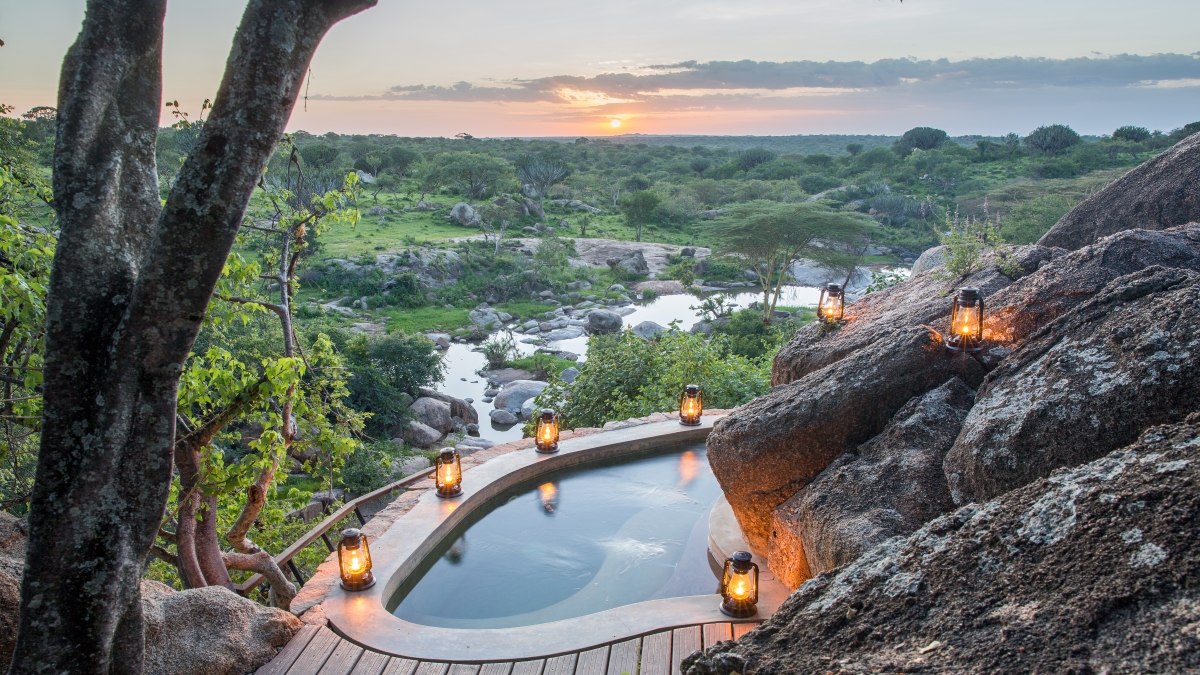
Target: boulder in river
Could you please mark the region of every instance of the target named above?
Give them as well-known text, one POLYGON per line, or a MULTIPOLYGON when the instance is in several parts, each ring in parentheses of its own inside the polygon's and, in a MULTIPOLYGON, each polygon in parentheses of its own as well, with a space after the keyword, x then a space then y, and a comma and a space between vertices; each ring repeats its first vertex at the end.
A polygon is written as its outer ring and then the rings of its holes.
POLYGON ((496 409, 506 410, 514 415, 519 415, 524 403, 540 394, 548 386, 547 382, 532 380, 517 380, 505 384, 493 402, 496 409))
POLYGON ((647 320, 639 323, 630 330, 638 337, 646 340, 650 340, 666 330, 666 328, 655 322, 647 320))
POLYGON ((1048 475, 1058 468, 1077 466, 1133 441, 1150 425, 1180 421, 1200 407, 1200 361, 1196 354, 1200 341, 1200 272, 1156 266, 1113 280, 1102 292, 1031 336, 1027 342, 989 374, 955 444, 945 460, 945 470, 955 503, 987 500, 1048 475))
POLYGON ((403 439, 411 445, 420 448, 429 448, 445 435, 438 430, 417 421, 411 421, 403 431, 403 439))
POLYGON ((974 391, 956 377, 920 397, 914 397, 892 417, 884 431, 866 443, 834 460, 818 477, 774 510, 768 557, 771 570, 781 582, 793 590, 809 578, 856 560, 862 553, 892 537, 911 534, 928 521, 954 508, 941 464, 951 447, 974 400, 974 391))
POLYGON ((414 401, 409 410, 417 421, 442 433, 450 433, 453 429, 451 406, 446 402, 424 396, 414 401))
POLYGON ((1155 157, 1130 171, 1068 212, 1037 243, 1046 246, 1054 246, 1074 250, 1096 242, 1102 237, 1133 228, 1160 230, 1200 220, 1200 134, 1193 134, 1155 157))
POLYGON ((512 425, 517 423, 521 420, 517 415, 505 409, 495 409, 490 412, 489 416, 493 424, 504 426, 512 425))
POLYGON ((611 334, 620 332, 623 322, 623 317, 612 310, 597 309, 590 312, 587 316, 586 321, 587 323, 586 328, 589 333, 594 334, 611 334))
POLYGON ((882 432, 892 416, 915 396, 920 396, 957 376, 969 386, 977 387, 985 375, 982 365, 967 356, 948 354, 941 334, 927 327, 916 326, 893 331, 845 358, 786 385, 774 387, 770 392, 740 407, 716 422, 707 441, 708 459, 750 546, 759 554, 767 553, 772 514, 776 507, 808 484, 836 458, 882 432))
POLYGON ((737 641, 724 641, 683 660, 684 675, 707 675, 730 672, 721 665, 736 660, 747 674, 836 673, 1182 673, 1200 670, 1200 610, 1194 581, 1200 578, 1200 538, 1195 535, 1200 512, 1200 414, 1189 423, 1152 428, 1130 446, 1075 469, 1061 471, 985 504, 971 504, 930 522, 906 538, 889 539, 846 566, 810 580, 788 598, 773 616, 737 641))

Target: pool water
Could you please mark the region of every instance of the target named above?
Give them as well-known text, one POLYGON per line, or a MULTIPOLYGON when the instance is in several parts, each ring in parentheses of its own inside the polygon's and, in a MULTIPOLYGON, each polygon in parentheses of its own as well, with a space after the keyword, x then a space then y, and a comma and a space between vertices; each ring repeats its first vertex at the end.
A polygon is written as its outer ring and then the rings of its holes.
POLYGON ((597 463, 553 473, 507 491, 476 511, 411 578, 388 603, 392 614, 409 622, 448 628, 497 628, 530 625, 580 616, 646 600, 716 593, 718 583, 707 552, 708 514, 721 493, 709 467, 702 442, 606 463, 597 463))

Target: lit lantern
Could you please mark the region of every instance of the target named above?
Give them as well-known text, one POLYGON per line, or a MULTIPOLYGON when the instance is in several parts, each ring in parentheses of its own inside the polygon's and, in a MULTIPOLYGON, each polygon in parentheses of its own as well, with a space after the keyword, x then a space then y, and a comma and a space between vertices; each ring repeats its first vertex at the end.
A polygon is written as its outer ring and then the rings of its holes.
POLYGON ((558 451, 559 429, 559 416, 553 409, 543 409, 538 417, 535 434, 536 451, 540 453, 552 453, 558 451))
POLYGON ((462 491, 461 485, 462 477, 460 458, 457 452, 451 448, 443 448, 437 462, 435 475, 437 496, 446 498, 461 495, 462 491))
POLYGON ((983 320, 984 305, 978 289, 973 287, 965 287, 960 289, 953 302, 951 318, 951 334, 947 341, 947 348, 952 351, 971 352, 979 352, 982 348, 983 320))
POLYGON ((375 583, 375 579, 371 571, 372 565, 367 541, 358 529, 351 528, 343 531, 338 547, 338 555, 341 580, 341 587, 348 591, 360 591, 372 587, 375 583))
POLYGON ((817 312, 819 321, 832 323, 841 321, 843 315, 844 293, 841 285, 834 283, 828 283, 821 291, 817 312))
POLYGON ((700 424, 703 411, 703 395, 699 386, 694 384, 688 384, 680 397, 679 418, 681 424, 689 426, 695 426, 700 424))
POLYGON ((736 618, 746 618, 755 614, 758 595, 759 568, 753 563, 751 553, 744 551, 739 551, 734 553, 732 558, 726 560, 722 579, 721 592, 724 599, 720 609, 723 613, 736 618))

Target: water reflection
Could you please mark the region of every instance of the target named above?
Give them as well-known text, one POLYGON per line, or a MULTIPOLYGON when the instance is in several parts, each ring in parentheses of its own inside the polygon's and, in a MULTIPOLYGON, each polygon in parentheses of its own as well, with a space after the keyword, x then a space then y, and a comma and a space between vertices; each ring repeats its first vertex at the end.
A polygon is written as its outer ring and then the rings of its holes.
POLYGON ((679 472, 680 478, 679 487, 685 487, 695 479, 700 470, 698 457, 694 451, 688 450, 681 454, 679 460, 679 472))
POLYGON ((538 491, 541 507, 546 515, 552 516, 558 508, 558 490, 554 483, 550 482, 538 486, 538 491))
POLYGON ((444 559, 453 565, 457 565, 461 564, 465 555, 467 548, 467 543, 464 536, 459 537, 450 547, 443 556, 444 559))

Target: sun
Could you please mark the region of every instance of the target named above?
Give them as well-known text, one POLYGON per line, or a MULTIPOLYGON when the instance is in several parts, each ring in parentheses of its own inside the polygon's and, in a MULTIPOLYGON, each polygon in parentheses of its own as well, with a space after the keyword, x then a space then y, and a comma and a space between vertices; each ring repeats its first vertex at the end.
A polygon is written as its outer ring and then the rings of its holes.
POLYGON ((618 119, 614 119, 610 122, 610 126, 615 129, 615 128, 619 128, 621 125, 621 121, 618 119))

